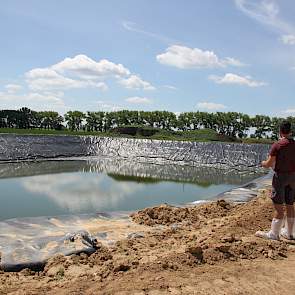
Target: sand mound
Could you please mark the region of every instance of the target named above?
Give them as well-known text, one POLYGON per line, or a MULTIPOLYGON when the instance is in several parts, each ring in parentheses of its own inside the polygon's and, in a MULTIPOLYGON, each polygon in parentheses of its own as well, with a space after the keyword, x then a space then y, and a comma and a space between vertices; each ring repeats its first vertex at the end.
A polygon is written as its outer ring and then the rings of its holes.
POLYGON ((135 213, 131 215, 132 220, 138 223, 150 226, 162 224, 163 225, 169 225, 177 223, 184 223, 188 225, 197 224, 201 221, 205 219, 215 218, 220 217, 226 216, 233 207, 233 205, 223 200, 217 200, 219 201, 201 205, 196 207, 184 208, 175 207, 168 205, 163 205, 155 207, 150 208, 146 208, 135 213))

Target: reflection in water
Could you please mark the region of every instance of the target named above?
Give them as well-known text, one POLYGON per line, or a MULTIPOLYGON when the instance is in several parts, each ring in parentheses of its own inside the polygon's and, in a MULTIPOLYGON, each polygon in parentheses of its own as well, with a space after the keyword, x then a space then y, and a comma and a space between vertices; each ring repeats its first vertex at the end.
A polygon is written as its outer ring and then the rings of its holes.
POLYGON ((133 193, 143 188, 142 185, 131 186, 127 183, 114 182, 110 182, 105 174, 98 174, 90 173, 86 176, 80 173, 62 174, 44 175, 25 178, 22 181, 24 188, 30 192, 45 195, 51 199, 60 207, 72 212, 90 211, 94 208, 116 207, 118 203, 133 193))
POLYGON ((106 174, 113 179, 117 181, 126 182, 144 183, 146 184, 150 183, 150 184, 154 183, 158 183, 162 181, 162 180, 154 178, 148 177, 131 176, 127 175, 122 175, 110 173, 106 174))
POLYGON ((31 162, 5 163, 0 163, 0 178, 4 178, 30 176, 44 174, 52 174, 68 172, 103 172, 107 173, 111 176, 123 179, 123 175, 131 180, 137 181, 146 182, 154 179, 157 181, 165 180, 195 183, 206 186, 210 184, 221 184, 223 183, 239 185, 250 181, 254 178, 263 175, 261 172, 239 171, 232 169, 219 169, 207 166, 199 167, 172 165, 162 165, 133 162, 123 159, 101 158, 89 158, 88 156, 87 160, 69 160, 63 161, 59 160, 31 162))
POLYGON ((227 190, 250 181, 260 175, 248 172, 240 173, 233 170, 220 170, 210 167, 198 167, 171 165, 160 165, 132 162, 125 160, 88 158, 80 159, 13 163, 0 164, 0 187, 1 195, 0 220, 15 217, 71 214, 104 211, 136 210, 144 207, 156 205, 161 203, 180 204, 205 199, 209 199, 227 190))

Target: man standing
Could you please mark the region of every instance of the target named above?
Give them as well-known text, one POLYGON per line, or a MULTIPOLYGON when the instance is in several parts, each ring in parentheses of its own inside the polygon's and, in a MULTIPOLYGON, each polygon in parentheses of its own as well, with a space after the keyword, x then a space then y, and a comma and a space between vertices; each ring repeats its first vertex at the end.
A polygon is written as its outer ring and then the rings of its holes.
POLYGON ((294 217, 295 217, 293 204, 295 199, 295 142, 292 136, 292 132, 291 123, 287 121, 283 121, 280 126, 280 140, 272 145, 268 159, 260 164, 265 168, 273 168, 275 173, 274 174, 272 182, 272 190, 271 197, 275 210, 275 214, 271 226, 271 230, 267 232, 257 231, 256 236, 268 239, 279 240, 280 235, 285 238, 290 240, 293 239, 293 233, 294 217), (287 218, 287 226, 281 231, 284 220, 284 207, 286 208, 287 218))

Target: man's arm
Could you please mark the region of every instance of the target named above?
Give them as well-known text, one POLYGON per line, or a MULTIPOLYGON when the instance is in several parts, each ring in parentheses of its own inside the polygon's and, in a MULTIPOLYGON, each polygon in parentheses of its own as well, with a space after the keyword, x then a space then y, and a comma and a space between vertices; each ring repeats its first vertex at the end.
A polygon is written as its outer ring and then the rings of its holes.
POLYGON ((268 168, 274 168, 276 160, 276 156, 269 156, 267 160, 266 161, 262 161, 261 165, 263 166, 261 167, 268 168))

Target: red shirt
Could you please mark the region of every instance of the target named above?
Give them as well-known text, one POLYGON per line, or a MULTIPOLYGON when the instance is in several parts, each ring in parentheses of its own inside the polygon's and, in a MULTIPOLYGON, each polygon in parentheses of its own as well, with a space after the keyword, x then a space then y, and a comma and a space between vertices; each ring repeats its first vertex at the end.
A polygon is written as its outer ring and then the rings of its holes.
POLYGON ((282 138, 277 142, 272 145, 270 152, 270 156, 276 156, 275 172, 280 173, 291 173, 295 172, 295 141, 291 138, 282 138))

